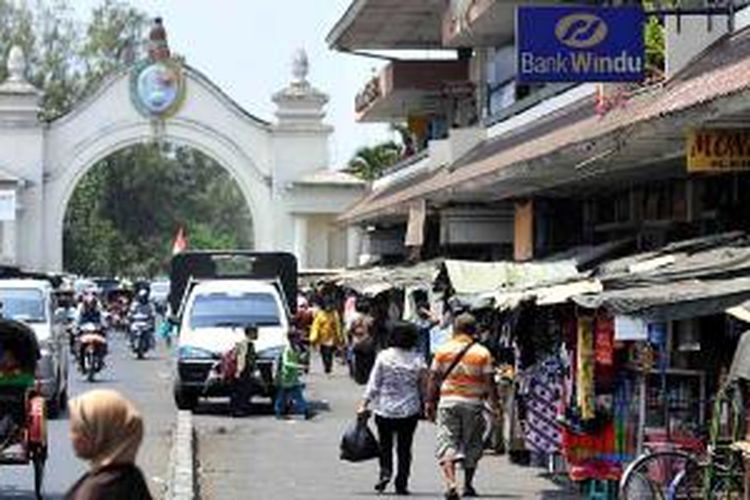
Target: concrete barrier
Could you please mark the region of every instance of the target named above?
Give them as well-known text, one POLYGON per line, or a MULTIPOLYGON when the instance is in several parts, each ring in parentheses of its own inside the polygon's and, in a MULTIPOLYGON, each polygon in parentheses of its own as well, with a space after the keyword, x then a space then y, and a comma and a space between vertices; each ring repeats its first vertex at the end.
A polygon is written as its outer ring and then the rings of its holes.
POLYGON ((188 411, 178 411, 176 424, 173 435, 172 446, 169 459, 170 460, 167 481, 166 500, 197 500, 196 494, 195 437, 192 421, 192 413, 188 411))

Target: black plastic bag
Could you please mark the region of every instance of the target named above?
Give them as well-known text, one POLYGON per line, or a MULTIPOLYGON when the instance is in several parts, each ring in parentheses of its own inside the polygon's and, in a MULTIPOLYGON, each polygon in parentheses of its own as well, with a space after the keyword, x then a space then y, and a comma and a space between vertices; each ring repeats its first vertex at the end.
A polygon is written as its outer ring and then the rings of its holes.
POLYGON ((360 462, 378 458, 380 453, 378 441, 373 433, 367 424, 367 420, 363 418, 358 418, 356 422, 352 423, 347 429, 342 437, 340 445, 340 459, 352 462, 360 462))

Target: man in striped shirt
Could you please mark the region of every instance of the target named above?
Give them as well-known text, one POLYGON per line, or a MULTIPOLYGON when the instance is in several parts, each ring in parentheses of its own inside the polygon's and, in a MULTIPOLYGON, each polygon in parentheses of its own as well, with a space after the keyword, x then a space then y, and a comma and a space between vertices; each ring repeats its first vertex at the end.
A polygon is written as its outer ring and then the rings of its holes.
POLYGON ((475 318, 471 314, 465 313, 456 317, 452 339, 439 348, 435 354, 431 368, 430 394, 426 404, 426 414, 429 419, 437 421, 437 457, 446 485, 446 500, 459 500, 456 477, 456 464, 461 462, 464 470, 464 497, 478 496, 472 484, 477 465, 484 448, 483 438, 485 427, 483 411, 485 401, 489 400, 492 410, 497 412, 498 402, 492 357, 489 351, 475 341, 477 326, 475 318))

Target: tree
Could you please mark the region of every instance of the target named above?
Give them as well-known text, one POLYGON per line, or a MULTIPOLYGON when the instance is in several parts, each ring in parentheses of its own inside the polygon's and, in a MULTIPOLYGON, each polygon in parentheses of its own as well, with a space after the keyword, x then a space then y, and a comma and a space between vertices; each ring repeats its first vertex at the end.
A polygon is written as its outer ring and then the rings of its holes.
POLYGON ((389 141, 372 146, 363 147, 357 150, 349 163, 349 171, 354 175, 364 180, 371 181, 379 178, 388 167, 392 166, 399 161, 401 154, 401 147, 393 141, 389 141))
MULTIPOLYGON (((659 79, 662 77, 665 71, 665 56, 666 46, 663 22, 657 16, 649 16, 644 29, 644 38, 646 58, 646 70, 649 77, 659 79)), ((655 3, 652 1, 644 1, 643 7, 648 11, 655 8, 655 3)), ((661 2, 659 6, 663 7, 674 7, 674 2, 661 2)))

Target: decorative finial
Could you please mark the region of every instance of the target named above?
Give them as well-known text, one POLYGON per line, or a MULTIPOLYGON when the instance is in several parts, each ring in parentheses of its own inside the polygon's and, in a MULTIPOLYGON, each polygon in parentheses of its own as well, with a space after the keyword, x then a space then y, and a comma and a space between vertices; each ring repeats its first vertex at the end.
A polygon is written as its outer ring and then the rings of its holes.
POLYGON ((309 61, 306 52, 303 48, 300 48, 295 51, 292 64, 293 83, 302 84, 307 83, 307 78, 309 71, 309 61))
POLYGON ((27 66, 24 53, 21 47, 15 44, 10 50, 7 61, 7 68, 8 76, 7 81, 12 82, 25 82, 26 80, 25 74, 27 66))
POLYGON ((155 61, 169 59, 171 56, 170 50, 168 45, 166 29, 164 27, 162 17, 157 17, 154 20, 149 36, 149 48, 148 50, 150 59, 155 61))

